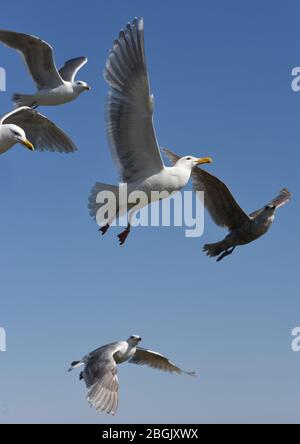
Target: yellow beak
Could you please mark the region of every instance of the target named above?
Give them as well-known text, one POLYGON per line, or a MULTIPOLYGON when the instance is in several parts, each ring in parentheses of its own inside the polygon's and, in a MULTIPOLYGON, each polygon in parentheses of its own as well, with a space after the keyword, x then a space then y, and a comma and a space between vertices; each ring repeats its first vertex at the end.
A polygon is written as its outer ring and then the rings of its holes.
POLYGON ((32 151, 34 151, 34 147, 32 143, 26 139, 20 143, 22 143, 22 144, 32 151))
POLYGON ((199 158, 197 161, 197 165, 209 163, 212 163, 213 161, 211 157, 207 157, 203 158, 199 158))
POLYGON ((87 87, 86 85, 84 89, 88 90, 89 92, 91 89, 91 87, 87 85, 87 87))

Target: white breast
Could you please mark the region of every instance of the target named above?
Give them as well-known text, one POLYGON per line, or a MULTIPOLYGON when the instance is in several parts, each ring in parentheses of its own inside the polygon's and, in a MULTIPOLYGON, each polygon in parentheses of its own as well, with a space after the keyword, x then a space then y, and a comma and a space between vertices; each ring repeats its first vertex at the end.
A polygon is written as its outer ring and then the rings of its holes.
POLYGON ((167 191, 170 193, 178 191, 188 184, 191 172, 188 170, 176 167, 165 167, 162 171, 155 175, 151 176, 139 185, 137 188, 146 192, 151 191, 160 191, 158 192, 167 191))

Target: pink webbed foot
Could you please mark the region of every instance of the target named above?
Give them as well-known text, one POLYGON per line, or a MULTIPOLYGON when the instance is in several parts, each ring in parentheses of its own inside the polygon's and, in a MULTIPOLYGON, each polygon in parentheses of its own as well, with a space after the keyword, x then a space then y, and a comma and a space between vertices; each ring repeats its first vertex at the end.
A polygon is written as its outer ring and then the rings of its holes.
POLYGON ((126 228, 125 230, 118 235, 120 245, 123 245, 126 240, 127 237, 130 231, 130 229, 126 228))
POLYGON ((107 224, 105 225, 100 228, 99 229, 99 230, 102 234, 103 235, 106 233, 110 226, 111 225, 107 224))

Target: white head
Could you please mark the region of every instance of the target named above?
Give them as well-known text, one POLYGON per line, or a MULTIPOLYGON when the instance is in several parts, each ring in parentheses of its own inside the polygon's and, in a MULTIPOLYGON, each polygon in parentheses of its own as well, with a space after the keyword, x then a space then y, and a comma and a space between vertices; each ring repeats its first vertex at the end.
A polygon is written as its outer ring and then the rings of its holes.
POLYGON ((212 159, 209 157, 202 158, 198 158, 191 156, 184 156, 186 157, 181 157, 176 163, 175 165, 178 166, 191 170, 197 166, 202 164, 211 163, 212 163, 212 159))
POLYGON ((91 88, 88 84, 82 81, 74 81, 73 84, 74 91, 75 91, 79 94, 83 92, 84 91, 89 91, 91 88))
POLYGON ((20 143, 32 151, 34 151, 34 147, 32 143, 26 138, 26 135, 24 130, 18 126, 13 124, 5 124, 1 126, 1 138, 3 142, 3 144, 8 144, 12 146, 17 143, 20 143))
POLYGON ((131 335, 127 340, 128 344, 133 347, 134 347, 143 339, 140 336, 136 335, 131 335))

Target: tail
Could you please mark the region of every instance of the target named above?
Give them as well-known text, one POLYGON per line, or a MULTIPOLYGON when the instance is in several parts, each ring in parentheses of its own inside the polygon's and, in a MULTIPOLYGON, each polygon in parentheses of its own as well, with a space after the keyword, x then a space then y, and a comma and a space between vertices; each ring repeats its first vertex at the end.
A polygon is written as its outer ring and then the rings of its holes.
POLYGON ((13 93, 12 99, 15 104, 15 108, 19 108, 23 106, 33 107, 37 105, 37 104, 35 101, 35 97, 31 95, 28 95, 16 93, 14 95, 13 93))
POLYGON ((69 369, 68 370, 69 372, 73 370, 73 369, 82 365, 84 363, 81 361, 73 361, 71 364, 69 369))
POLYGON ((97 182, 92 189, 89 198, 89 202, 88 206, 89 210, 89 214, 95 219, 99 226, 103 225, 104 219, 110 217, 107 214, 107 210, 104 215, 100 210, 103 206, 108 204, 108 194, 105 194, 105 192, 110 192, 114 194, 116 200, 112 204, 115 202, 116 204, 115 208, 110 208, 110 210, 116 216, 118 212, 119 202, 119 188, 118 186, 101 183, 97 182), (103 192, 103 199, 98 196, 100 192, 103 192))
POLYGON ((223 251, 225 251, 230 247, 225 239, 219 242, 208 244, 206 244, 203 246, 203 250, 208 256, 212 257, 220 255, 223 251))

